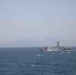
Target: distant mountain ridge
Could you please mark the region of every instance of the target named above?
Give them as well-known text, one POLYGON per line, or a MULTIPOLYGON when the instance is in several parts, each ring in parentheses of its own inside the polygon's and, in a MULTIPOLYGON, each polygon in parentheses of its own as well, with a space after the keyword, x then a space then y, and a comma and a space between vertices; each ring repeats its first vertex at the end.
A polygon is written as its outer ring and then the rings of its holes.
MULTIPOLYGON (((2 44, 0 44, 0 47, 38 47, 49 46, 56 45, 56 42, 59 41, 60 41, 60 45, 63 46, 68 46, 68 45, 72 46, 71 43, 71 41, 62 40, 51 37, 47 37, 47 38, 40 41, 41 40, 31 39, 26 38, 24 39, 18 40, 6 43, 2 44)), ((75 42, 74 41, 74 43, 75 43, 75 42)), ((72 44, 73 44, 73 43, 72 42, 72 44)))
POLYGON ((53 37, 49 37, 41 41, 40 40, 32 39, 25 39, 27 38, 23 39, 14 41, 2 44, 0 44, 0 47, 38 47, 45 46, 52 45, 59 39, 51 38, 53 37))

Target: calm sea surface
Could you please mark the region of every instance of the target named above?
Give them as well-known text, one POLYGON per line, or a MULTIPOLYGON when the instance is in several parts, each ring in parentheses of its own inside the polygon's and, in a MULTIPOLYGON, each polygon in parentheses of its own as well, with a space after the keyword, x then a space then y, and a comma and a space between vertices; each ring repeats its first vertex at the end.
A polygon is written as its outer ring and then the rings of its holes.
MULTIPOLYGON (((38 48, 0 48, 0 75, 76 75, 76 51, 66 52, 62 53, 61 51, 53 52, 54 51, 50 52, 45 52, 41 51, 40 52, 38 48)), ((76 49, 75 47, 74 49, 76 49)))

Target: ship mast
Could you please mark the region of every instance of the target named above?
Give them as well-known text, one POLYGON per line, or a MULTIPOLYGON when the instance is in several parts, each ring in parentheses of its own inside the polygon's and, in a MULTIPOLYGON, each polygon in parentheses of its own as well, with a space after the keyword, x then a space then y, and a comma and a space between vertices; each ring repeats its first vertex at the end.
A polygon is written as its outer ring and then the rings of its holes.
POLYGON ((59 48, 60 44, 59 46, 59 41, 57 41, 57 45, 59 48))

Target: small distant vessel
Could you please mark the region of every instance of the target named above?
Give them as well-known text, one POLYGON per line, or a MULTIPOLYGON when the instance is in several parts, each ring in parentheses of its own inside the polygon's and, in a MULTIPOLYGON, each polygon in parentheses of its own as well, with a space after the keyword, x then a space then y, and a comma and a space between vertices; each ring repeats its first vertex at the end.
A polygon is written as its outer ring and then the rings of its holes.
POLYGON ((45 51, 71 51, 71 48, 69 48, 63 47, 59 45, 59 41, 58 40, 56 46, 46 47, 44 47, 40 50, 45 51))

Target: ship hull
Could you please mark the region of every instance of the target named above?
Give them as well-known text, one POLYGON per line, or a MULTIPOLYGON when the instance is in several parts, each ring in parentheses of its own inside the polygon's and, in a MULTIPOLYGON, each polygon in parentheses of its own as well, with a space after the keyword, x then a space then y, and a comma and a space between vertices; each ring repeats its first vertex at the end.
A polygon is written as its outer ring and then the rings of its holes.
POLYGON ((42 48, 42 51, 73 51, 71 49, 62 47, 49 47, 51 48, 48 47, 46 48, 42 48))

